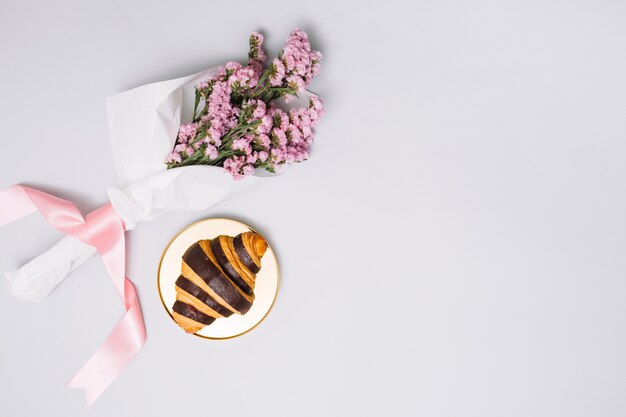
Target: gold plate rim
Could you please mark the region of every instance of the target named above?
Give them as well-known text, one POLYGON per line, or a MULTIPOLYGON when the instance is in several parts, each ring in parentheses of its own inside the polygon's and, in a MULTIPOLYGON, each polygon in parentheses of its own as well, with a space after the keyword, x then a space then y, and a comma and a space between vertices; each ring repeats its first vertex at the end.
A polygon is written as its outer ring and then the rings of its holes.
MULTIPOLYGON (((263 235, 247 224, 235 219, 222 217, 217 218, 208 218, 200 220, 190 224, 178 232, 168 243, 162 253, 158 264, 156 285, 159 294, 159 298, 164 309, 167 314, 177 327, 179 327, 164 301, 161 290, 160 279, 162 262, 168 250, 174 241, 182 234, 191 228, 203 223, 216 220, 223 220, 235 222, 249 229, 250 231, 263 235)), ((280 272, 277 254, 266 240, 268 246, 274 255, 274 260, 276 268, 276 275, 277 285, 273 300, 268 310, 258 322, 248 329, 240 333, 231 336, 223 337, 214 337, 202 335, 195 333, 192 335, 199 338, 211 340, 226 340, 236 338, 248 333, 256 328, 265 320, 272 310, 275 304, 280 288, 280 272)))

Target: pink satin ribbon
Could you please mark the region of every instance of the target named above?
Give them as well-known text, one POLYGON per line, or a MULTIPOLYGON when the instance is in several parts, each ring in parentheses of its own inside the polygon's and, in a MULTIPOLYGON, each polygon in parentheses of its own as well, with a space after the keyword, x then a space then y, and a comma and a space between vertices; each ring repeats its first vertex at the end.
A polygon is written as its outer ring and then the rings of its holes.
POLYGON ((144 345, 146 334, 142 315, 134 286, 125 275, 125 252, 124 223, 109 203, 93 211, 84 218, 73 203, 31 188, 16 185, 0 192, 0 227, 38 210, 49 224, 62 232, 96 248, 102 259, 116 289, 124 304, 126 313, 97 351, 69 382, 68 387, 85 389, 86 402, 90 406, 123 370, 144 345))

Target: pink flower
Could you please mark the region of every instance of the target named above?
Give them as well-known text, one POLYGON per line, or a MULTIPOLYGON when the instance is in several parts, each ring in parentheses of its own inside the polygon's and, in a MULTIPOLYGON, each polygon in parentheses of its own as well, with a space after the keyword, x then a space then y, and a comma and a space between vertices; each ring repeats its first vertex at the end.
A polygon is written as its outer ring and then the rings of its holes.
POLYGON ((270 116, 266 114, 261 118, 261 122, 257 127, 256 132, 259 134, 265 134, 269 133, 269 132, 272 127, 273 122, 271 117, 270 116))
POLYGON ((273 148, 271 151, 271 155, 272 163, 275 165, 279 164, 283 162, 284 162, 286 154, 286 149, 284 148, 273 148))
POLYGON ((250 47, 248 56, 249 58, 248 64, 254 71, 258 79, 261 73, 263 68, 263 64, 266 59, 266 55, 262 47, 264 41, 264 37, 261 33, 257 32, 253 32, 250 37, 249 43, 250 47))
POLYGON ((282 85, 285 75, 286 70, 285 66, 281 60, 276 58, 272 61, 271 68, 270 85, 274 86, 278 86, 282 85))
POLYGON ((249 155, 246 156, 246 162, 250 164, 254 164, 257 162, 258 158, 258 153, 256 152, 254 152, 249 155))
POLYGON ((286 145, 288 141, 287 137, 286 132, 275 127, 272 131, 272 135, 277 139, 279 146, 284 146, 286 145))
POLYGON ((179 129, 178 138, 180 143, 187 143, 189 140, 194 138, 196 134, 197 126, 195 123, 187 123, 189 124, 184 124, 179 127, 179 129))
POLYGON ((233 72, 243 67, 239 62, 229 61, 231 62, 227 62, 224 67, 226 70, 233 71, 233 72))
POLYGON ((253 117, 256 119, 261 119, 266 113, 266 103, 261 100, 257 100, 256 102, 256 106, 253 112, 253 117))
POLYGON ((269 147, 271 143, 269 136, 266 134, 260 134, 256 136, 256 140, 255 141, 260 147, 265 148, 269 148, 269 147))
POLYGON ((210 159, 216 159, 218 155, 218 151, 216 147, 212 145, 207 145, 207 147, 205 151, 205 155, 210 159))
POLYGON ((250 139, 245 137, 234 140, 230 147, 234 150, 239 150, 243 151, 248 155, 252 152, 252 148, 250 144, 250 139))
POLYGON ((294 70, 295 74, 299 75, 303 77, 306 76, 307 72, 307 67, 303 61, 300 61, 296 63, 295 68, 294 70))
POLYGON ((218 127, 212 126, 208 129, 206 138, 207 143, 212 144, 218 147, 221 143, 221 139, 222 131, 223 130, 218 127))
POLYGON ((174 147, 174 151, 180 154, 182 154, 187 148, 188 147, 184 144, 179 144, 174 147))
MULTIPOLYGON (((319 74, 320 70, 320 63, 323 56, 317 51, 312 51, 306 33, 299 29, 294 29, 288 38, 283 49, 282 56, 282 60, 286 68, 286 77, 288 82, 290 76, 299 76, 305 85, 309 85, 315 75, 319 74)), ((277 83, 277 79, 270 80, 277 83)), ((297 91, 301 91, 299 88, 297 91)))
POLYGON ((263 44, 264 40, 264 36, 262 33, 258 32, 254 31, 256 32, 252 32, 250 37, 251 43, 254 39, 255 44, 256 42, 257 47, 263 44))
POLYGON ((182 160, 181 156, 178 152, 172 151, 166 158, 166 163, 170 164, 173 163, 180 163, 182 160))
POLYGON ((258 82, 258 79, 255 73, 253 68, 249 67, 243 67, 235 70, 229 78, 228 83, 230 87, 235 88, 239 86, 242 87, 252 88, 256 86, 258 82))
POLYGON ((299 143, 302 138, 302 134, 300 130, 296 127, 292 125, 291 125, 286 132, 289 139, 291 141, 296 144, 299 143))
POLYGON ((324 112, 323 102, 321 100, 317 95, 311 95, 309 102, 308 112, 311 120, 311 125, 316 126, 319 122, 320 118, 323 116, 324 112))
POLYGON ((277 108, 276 113, 280 118, 280 122, 279 126, 281 130, 286 130, 289 125, 289 118, 287 114, 283 111, 277 108))
POLYGON ((247 176, 248 175, 252 175, 250 174, 254 173, 254 169, 253 165, 249 164, 245 165, 244 164, 242 171, 243 171, 243 175, 247 176))
POLYGON ((245 161, 245 157, 241 156, 233 156, 226 159, 224 163, 224 168, 226 172, 230 173, 234 180, 239 180, 243 178, 243 176, 240 171, 245 161))
POLYGON ((269 156, 268 152, 264 151, 260 151, 258 155, 258 159, 262 162, 265 162, 269 156))
POLYGON ((294 158, 295 158, 295 162, 302 162, 308 159, 308 153, 306 150, 302 149, 298 149, 295 153, 294 158))
POLYGON ((321 71, 321 67, 320 63, 322 59, 322 54, 318 51, 317 51, 313 53, 313 58, 311 70, 311 75, 314 76, 319 75, 321 71))
POLYGON ((303 79, 299 76, 297 75, 294 75, 290 76, 286 79, 289 86, 297 92, 299 92, 303 91, 305 87, 305 83, 303 79))

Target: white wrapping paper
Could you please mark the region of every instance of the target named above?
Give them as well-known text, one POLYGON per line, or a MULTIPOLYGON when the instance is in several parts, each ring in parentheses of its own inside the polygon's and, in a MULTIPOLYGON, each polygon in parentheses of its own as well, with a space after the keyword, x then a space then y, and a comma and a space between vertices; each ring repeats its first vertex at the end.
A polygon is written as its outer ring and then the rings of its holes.
MULTIPOLYGON (((199 80, 207 77, 216 71, 216 67, 186 77, 146 85, 107 98, 107 114, 114 162, 122 189, 109 189, 108 194, 112 204, 130 230, 139 222, 151 220, 173 211, 184 210, 204 210, 221 202, 249 187, 267 179, 271 175, 260 172, 236 182, 221 167, 201 166, 190 166, 167 170, 163 160, 173 147, 181 121, 181 110, 183 99, 183 90, 192 86, 199 80)), ((13 296, 26 300, 36 302, 43 300, 65 277, 95 253, 94 248, 71 237, 65 237, 51 248, 16 271, 5 273, 7 287, 13 296)))

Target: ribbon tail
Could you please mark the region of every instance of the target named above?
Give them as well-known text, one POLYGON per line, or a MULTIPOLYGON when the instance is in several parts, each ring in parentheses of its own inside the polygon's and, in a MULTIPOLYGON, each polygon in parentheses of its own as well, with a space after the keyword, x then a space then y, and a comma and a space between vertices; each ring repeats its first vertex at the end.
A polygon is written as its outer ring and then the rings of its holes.
POLYGON ((129 279, 125 278, 124 292, 127 303, 127 312, 104 342, 89 360, 67 384, 68 388, 85 389, 85 399, 89 408, 105 390, 119 375, 143 346, 146 336, 143 318, 134 286, 129 279))

